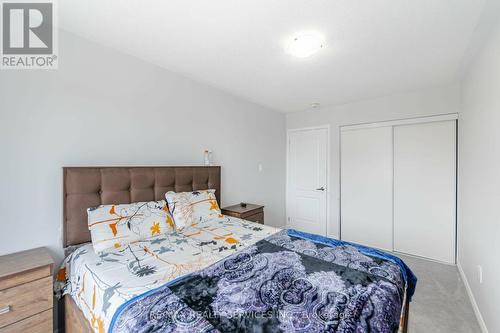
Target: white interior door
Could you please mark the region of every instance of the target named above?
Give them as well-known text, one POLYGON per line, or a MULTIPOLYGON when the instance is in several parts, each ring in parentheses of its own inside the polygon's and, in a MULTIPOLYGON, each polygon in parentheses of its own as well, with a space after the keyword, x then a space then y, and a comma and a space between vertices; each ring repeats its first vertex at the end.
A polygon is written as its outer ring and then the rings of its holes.
POLYGON ((287 225, 292 228, 307 232, 326 235, 327 231, 327 163, 328 131, 325 127, 319 129, 297 130, 289 131, 288 164, 287 205, 287 225))
POLYGON ((392 141, 392 126, 347 130, 341 130, 341 239, 391 251, 393 247, 392 204, 393 177, 392 170, 393 160, 392 141))
POLYGON ((394 250, 450 263, 455 263, 455 239, 456 225, 455 221, 456 201, 456 120, 449 120, 437 122, 398 126, 394 126, 394 250))

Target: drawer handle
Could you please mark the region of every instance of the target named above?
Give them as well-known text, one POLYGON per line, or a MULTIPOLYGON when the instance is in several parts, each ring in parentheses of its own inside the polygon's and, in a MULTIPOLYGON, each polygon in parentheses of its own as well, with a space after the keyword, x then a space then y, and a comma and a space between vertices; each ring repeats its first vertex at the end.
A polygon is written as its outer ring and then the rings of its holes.
POLYGON ((9 313, 10 311, 10 307, 8 304, 8 306, 1 308, 0 309, 0 315, 9 313))

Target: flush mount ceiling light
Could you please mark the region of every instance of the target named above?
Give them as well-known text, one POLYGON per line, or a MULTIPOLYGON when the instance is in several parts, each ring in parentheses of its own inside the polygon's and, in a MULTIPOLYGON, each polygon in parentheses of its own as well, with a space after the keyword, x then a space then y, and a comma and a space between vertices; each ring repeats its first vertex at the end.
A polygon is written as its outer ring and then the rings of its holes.
POLYGON ((305 58, 310 56, 316 53, 324 47, 324 39, 320 34, 316 33, 303 33, 291 38, 288 42, 286 46, 286 52, 296 57, 301 58, 305 58))

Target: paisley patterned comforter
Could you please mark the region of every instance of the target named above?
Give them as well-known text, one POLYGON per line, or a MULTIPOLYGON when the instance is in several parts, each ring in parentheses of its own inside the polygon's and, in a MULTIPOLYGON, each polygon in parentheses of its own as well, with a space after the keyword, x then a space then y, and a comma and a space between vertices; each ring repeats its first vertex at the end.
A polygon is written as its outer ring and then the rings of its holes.
POLYGON ((283 230, 194 273, 183 276, 163 286, 131 299, 117 310, 110 325, 110 331, 117 332, 300 332, 397 332, 405 298, 413 294, 416 282, 415 276, 400 259, 380 251, 315 235, 303 233, 293 230, 283 230))

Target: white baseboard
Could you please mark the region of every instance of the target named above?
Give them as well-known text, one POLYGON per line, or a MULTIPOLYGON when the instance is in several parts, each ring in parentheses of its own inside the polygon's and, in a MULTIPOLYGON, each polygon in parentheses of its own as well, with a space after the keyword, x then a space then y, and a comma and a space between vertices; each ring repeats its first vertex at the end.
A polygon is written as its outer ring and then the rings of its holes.
POLYGON ((400 255, 406 256, 408 257, 415 258, 420 260, 424 260, 440 264, 451 266, 456 266, 456 263, 452 263, 438 260, 420 256, 397 251, 392 251, 390 250, 380 249, 387 252, 392 253, 397 256, 400 255))
POLYGON ((469 284, 466 276, 459 261, 457 259, 457 267, 464 284, 468 295, 470 299, 473 309, 478 321, 480 327, 482 331, 482 333, 489 333, 487 327, 481 314, 478 306, 469 284))

